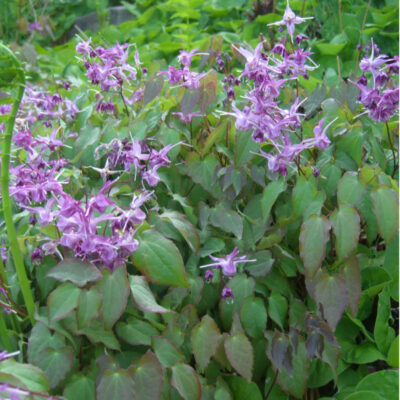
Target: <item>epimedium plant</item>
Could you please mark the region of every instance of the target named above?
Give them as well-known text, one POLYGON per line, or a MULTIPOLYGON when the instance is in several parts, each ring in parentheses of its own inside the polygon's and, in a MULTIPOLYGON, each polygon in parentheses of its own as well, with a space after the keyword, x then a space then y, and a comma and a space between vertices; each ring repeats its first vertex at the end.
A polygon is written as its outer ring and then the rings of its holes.
POLYGON ((2 89, 7 92, 0 109, 3 121, 2 202, 8 237, 4 236, 1 269, 1 303, 5 311, 0 321, 0 338, 5 350, 0 356, 0 392, 9 398, 124 399, 237 399, 336 398, 396 398, 398 338, 393 310, 398 303, 398 173, 396 131, 398 56, 382 56, 372 40, 360 58, 359 73, 333 87, 317 87, 308 94, 307 85, 318 66, 307 48, 308 36, 296 32, 309 17, 296 16, 288 2, 281 20, 271 22, 268 30, 279 26, 272 46, 264 39, 255 47, 233 44, 230 55, 215 37, 205 42, 201 48, 181 52, 174 65, 144 63, 134 44, 109 46, 81 37, 75 47, 81 68, 58 78, 55 85, 26 85, 18 60, 2 46, 2 89), (12 219, 8 191, 16 202, 12 219), (11 136, 13 143, 11 168, 8 159, 11 136))

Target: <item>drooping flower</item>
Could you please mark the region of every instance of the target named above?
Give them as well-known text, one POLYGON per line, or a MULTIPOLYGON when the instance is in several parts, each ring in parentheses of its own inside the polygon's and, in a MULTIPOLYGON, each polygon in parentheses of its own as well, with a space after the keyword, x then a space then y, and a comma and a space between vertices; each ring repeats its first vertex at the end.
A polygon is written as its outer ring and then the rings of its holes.
POLYGON ((242 263, 254 262, 256 260, 246 260, 246 256, 236 257, 238 253, 238 249, 239 248, 235 247, 232 252, 224 257, 215 257, 210 254, 210 258, 216 262, 199 267, 202 268, 212 267, 217 268, 221 268, 222 272, 225 276, 233 276, 237 271, 237 264, 242 263))

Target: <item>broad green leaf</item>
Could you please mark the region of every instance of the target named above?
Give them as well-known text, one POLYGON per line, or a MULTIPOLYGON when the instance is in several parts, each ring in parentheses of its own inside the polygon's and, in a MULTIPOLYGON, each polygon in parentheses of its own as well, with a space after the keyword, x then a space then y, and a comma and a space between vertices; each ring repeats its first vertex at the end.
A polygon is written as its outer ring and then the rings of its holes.
POLYGON ((356 389, 358 391, 366 390, 367 391, 372 391, 378 394, 384 399, 396 399, 398 395, 399 391, 399 375, 398 371, 394 370, 380 370, 382 371, 375 372, 366 376, 357 384, 356 389))
POLYGON ((151 340, 152 336, 156 336, 160 334, 157 329, 147 322, 139 320, 135 317, 131 317, 125 322, 117 322, 116 329, 117 335, 128 343, 132 345, 151 345, 151 340))
POLYGON ((237 131, 235 135, 235 147, 234 162, 236 167, 239 167, 246 163, 252 159, 259 148, 259 144, 253 141, 251 131, 237 131))
POLYGON ((42 350, 46 347, 50 347, 54 349, 59 349, 65 345, 65 339, 63 336, 56 332, 52 334, 48 327, 46 327, 43 323, 38 321, 35 325, 31 331, 28 342, 28 360, 30 363, 34 363, 34 361, 37 357, 41 350, 42 350))
POLYGON ((210 221, 212 225, 220 228, 227 232, 232 233, 240 240, 242 239, 243 229, 243 224, 242 219, 238 213, 232 210, 228 209, 224 207, 219 203, 216 208, 211 210, 210 221))
POLYGON ((261 298, 257 297, 250 296, 244 301, 240 311, 240 315, 241 321, 246 332, 248 334, 253 338, 263 338, 263 333, 266 328, 267 320, 267 313, 266 308, 264 302, 261 298))
POLYGON ((314 176, 308 179, 300 175, 297 180, 295 188, 293 190, 292 205, 293 203, 293 213, 295 217, 300 217, 306 209, 311 202, 313 201, 317 194, 316 182, 314 176))
POLYGON ((206 155, 214 144, 217 143, 222 140, 225 136, 226 132, 228 128, 228 120, 224 118, 217 127, 210 132, 204 144, 204 146, 201 151, 202 156, 206 155))
POLYGON ((362 390, 363 391, 357 391, 352 393, 345 397, 345 400, 385 400, 380 395, 375 392, 362 390))
POLYGON ((47 347, 40 351, 35 360, 35 364, 42 369, 43 372, 45 373, 49 380, 50 388, 56 387, 66 376, 71 369, 73 365, 74 359, 74 355, 73 351, 71 347, 63 347, 59 349, 55 349, 50 347, 47 347))
POLYGON ((143 399, 160 400, 162 395, 164 378, 162 366, 155 355, 149 350, 139 361, 133 372, 134 394, 134 399, 143 399))
POLYGON ((182 257, 179 251, 172 242, 156 231, 148 230, 138 237, 139 243, 139 247, 132 256, 134 264, 145 276, 153 282, 164 285, 188 287, 189 285, 186 279, 182 257))
POLYGON ((337 195, 338 203, 346 203, 353 206, 358 205, 362 199, 365 191, 363 184, 359 181, 357 175, 353 172, 346 172, 339 182, 338 187, 337 195))
POLYGON ((385 356, 380 352, 374 344, 369 342, 365 342, 361 344, 357 344, 347 341, 343 340, 339 341, 341 349, 341 359, 348 363, 353 364, 365 364, 374 362, 378 360, 384 360, 385 356))
POLYGON ((79 329, 90 324, 95 317, 97 316, 102 303, 102 295, 97 287, 93 287, 87 290, 83 289, 80 293, 78 302, 77 315, 77 323, 79 329))
POLYGON ((263 398, 259 388, 256 383, 252 382, 248 382, 241 377, 237 376, 228 376, 226 379, 228 383, 231 390, 233 396, 233 400, 262 400, 263 398))
POLYGON ((358 308, 361 296, 361 277, 358 262, 356 255, 353 255, 346 260, 341 268, 340 272, 344 279, 348 289, 349 309, 354 318, 357 316, 358 308))
POLYGON ((322 262, 325 257, 326 245, 329 239, 330 224, 327 218, 323 216, 312 215, 302 224, 300 234, 300 255, 304 264, 306 273, 309 278, 313 278, 322 264, 322 262))
POLYGON ((63 318, 68 315, 71 311, 77 307, 80 293, 80 289, 71 283, 66 283, 56 288, 48 297, 49 318, 53 320, 59 320, 63 318))
POLYGON ((395 331, 389 326, 389 321, 392 317, 391 308, 390 294, 387 286, 378 296, 378 305, 375 324, 374 329, 374 334, 375 342, 378 348, 383 354, 387 354, 390 346, 395 338, 395 331))
POLYGON ((377 295, 383 288, 392 282, 391 277, 385 269, 381 267, 366 267, 361 270, 361 276, 362 286, 363 292, 366 292, 369 296, 373 297, 377 295))
POLYGON ((96 318, 89 326, 83 328, 80 332, 86 335, 92 342, 96 343, 100 342, 104 344, 108 348, 116 350, 120 350, 120 346, 118 341, 111 330, 105 330, 102 321, 96 318))
POLYGON ((181 351, 173 342, 166 338, 157 336, 151 338, 152 342, 152 346, 159 361, 166 367, 170 367, 178 362, 185 361, 184 355, 181 351))
POLYGON ((284 326, 288 309, 288 304, 287 300, 283 295, 278 292, 272 292, 268 298, 268 315, 282 330, 284 326))
POLYGON ((399 368, 399 336, 397 336, 393 341, 389 349, 387 357, 387 363, 392 367, 399 368))
POLYGON ((315 45, 319 51, 321 55, 328 56, 335 56, 339 54, 344 48, 348 44, 344 43, 339 44, 325 43, 316 43, 315 45))
POLYGON ((188 365, 183 363, 176 363, 172 368, 172 375, 171 382, 172 386, 176 388, 184 400, 200 400, 202 391, 200 381, 198 376, 194 369, 188 365))
POLYGON ((197 363, 203 371, 209 363, 211 358, 215 353, 218 347, 221 337, 220 331, 218 327, 212 318, 205 314, 200 323, 193 328, 191 335, 191 340, 192 350, 197 363))
POLYGON ((102 376, 96 389, 96 400, 108 400, 112 399, 125 400, 132 400, 134 397, 133 380, 127 371, 123 370, 113 371, 107 369, 102 376))
POLYGON ((150 289, 148 284, 144 277, 135 275, 130 275, 129 280, 131 291, 132 296, 135 303, 140 310, 146 312, 163 313, 168 312, 172 311, 157 304, 153 294, 150 289))
POLYGON ((48 272, 47 276, 58 280, 64 282, 68 281, 73 283, 77 286, 82 287, 86 285, 88 282, 99 281, 102 277, 100 270, 90 263, 82 261, 78 259, 64 259, 48 272))
POLYGON ((380 233, 387 243, 388 244, 395 235, 398 230, 398 222, 399 218, 398 209, 398 196, 394 190, 384 185, 378 187, 373 189, 371 193, 373 207, 373 211, 377 219, 380 233))
POLYGON ((316 301, 322 304, 323 308, 324 316, 332 330, 334 331, 348 304, 348 292, 352 288, 347 288, 345 280, 341 275, 330 275, 324 268, 317 278, 315 286, 315 293, 316 301))
POLYGON ((318 183, 320 187, 324 190, 328 198, 332 197, 336 192, 339 180, 342 174, 341 169, 337 165, 330 163, 326 163, 321 169, 320 173, 322 178, 323 177, 327 179, 319 179, 318 183))
POLYGON ((95 400, 95 383, 93 378, 84 375, 80 373, 75 373, 71 379, 66 385, 63 394, 64 398, 65 397, 69 400, 95 400))
POLYGON ((195 227, 188 221, 186 217, 179 213, 174 211, 167 211, 160 215, 160 218, 168 220, 180 233, 183 237, 193 252, 198 252, 200 245, 200 239, 199 234, 195 227))
POLYGON ((33 365, 29 364, 25 364, 19 363, 11 359, 7 359, 0 362, 0 374, 3 373, 8 374, 20 380, 25 386, 29 390, 37 392, 47 392, 50 388, 48 379, 42 371, 37 367, 33 365))
POLYGON ((254 364, 254 357, 253 348, 249 340, 243 332, 237 332, 235 335, 227 337, 224 342, 225 351, 228 359, 233 368, 244 378, 249 382, 251 381, 254 364))
POLYGON ((282 193, 286 188, 286 183, 283 179, 279 179, 279 180, 271 182, 267 186, 263 191, 261 203, 262 214, 265 221, 267 220, 270 214, 272 207, 276 201, 280 193, 282 193))
POLYGON ((125 266, 120 266, 112 272, 106 268, 102 270, 103 277, 100 281, 96 283, 96 287, 100 290, 103 300, 101 307, 101 314, 103 317, 105 330, 110 329, 123 313, 126 306, 129 294, 129 284, 126 271, 125 266))
POLYGON ((333 212, 330 219, 334 233, 336 237, 335 246, 339 262, 349 256, 356 246, 357 246, 360 233, 360 218, 355 208, 345 204, 341 204, 340 207, 333 212))
POLYGON ((194 182, 201 185, 205 190, 209 192, 215 197, 219 198, 222 194, 219 186, 215 180, 215 171, 219 164, 218 160, 213 157, 209 155, 202 159, 201 160, 199 155, 195 153, 189 153, 187 157, 185 162, 188 174, 192 178, 194 182))

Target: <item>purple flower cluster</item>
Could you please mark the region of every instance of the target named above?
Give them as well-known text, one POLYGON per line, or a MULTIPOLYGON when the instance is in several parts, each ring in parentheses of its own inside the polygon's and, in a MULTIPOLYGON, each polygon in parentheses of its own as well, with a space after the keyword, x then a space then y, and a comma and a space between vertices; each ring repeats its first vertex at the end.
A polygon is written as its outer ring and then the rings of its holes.
POLYGON ((148 146, 144 141, 132 140, 126 138, 122 140, 114 139, 109 143, 101 145, 96 149, 96 157, 100 159, 103 154, 107 156, 105 168, 100 171, 103 175, 103 179, 108 179, 106 174, 112 174, 117 172, 120 167, 124 170, 129 172, 133 166, 135 173, 135 179, 139 174, 143 182, 147 182, 150 187, 156 186, 160 180, 157 170, 161 167, 170 165, 170 160, 167 153, 174 147, 180 144, 168 145, 158 151, 148 146))
POLYGON ((399 90, 398 86, 394 81, 391 75, 399 74, 399 57, 396 56, 392 59, 385 55, 379 55, 375 58, 375 54, 379 53, 379 49, 372 41, 371 49, 371 53, 369 57, 365 56, 360 63, 360 68, 363 73, 359 78, 357 82, 352 82, 360 91, 357 98, 366 110, 371 118, 375 121, 381 121, 386 122, 398 111, 399 97, 399 90), (372 83, 368 88, 368 82, 367 73, 372 75, 372 83))
MULTIPOLYGON (((297 98, 289 109, 280 108, 278 98, 284 85, 300 76, 308 78, 308 71, 317 67, 310 57, 311 53, 291 46, 292 52, 288 51, 284 42, 275 45, 270 54, 263 52, 263 43, 258 44, 254 52, 240 47, 236 50, 245 58, 246 64, 241 76, 246 79, 250 88, 244 97, 248 103, 240 110, 233 101, 232 108, 236 120, 236 129, 244 131, 252 131, 252 139, 258 143, 272 145, 273 151, 266 153, 261 150, 260 155, 268 160, 268 168, 272 171, 286 175, 288 167, 292 165, 301 152, 314 146, 324 150, 330 142, 325 132, 332 122, 322 129, 323 120, 321 120, 314 130, 315 137, 293 142, 293 135, 301 126, 302 115, 298 110, 302 103, 297 98)), ((305 18, 296 17, 288 3, 283 20, 273 25, 286 25, 293 41, 294 25, 303 22, 305 18)), ((302 38, 296 38, 296 43, 300 43, 307 38, 303 35, 297 35, 302 38)))
POLYGON ((178 56, 178 60, 183 68, 177 69, 170 65, 168 71, 162 71, 159 73, 167 75, 169 83, 175 85, 182 86, 189 89, 198 89, 200 85, 200 80, 207 74, 205 73, 200 74, 190 70, 191 61, 193 57, 197 55, 201 55, 203 53, 198 53, 199 49, 195 49, 189 52, 184 51, 180 51, 180 55, 178 56))

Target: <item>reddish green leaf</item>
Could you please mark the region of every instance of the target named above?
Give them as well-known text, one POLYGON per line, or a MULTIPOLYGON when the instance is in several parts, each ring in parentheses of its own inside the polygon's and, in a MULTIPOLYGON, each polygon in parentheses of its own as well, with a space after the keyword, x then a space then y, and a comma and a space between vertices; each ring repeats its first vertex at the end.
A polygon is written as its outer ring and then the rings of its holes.
POLYGON ((398 230, 398 223, 399 219, 398 208, 398 196, 394 190, 384 185, 382 185, 372 190, 371 194, 373 206, 373 210, 378 222, 379 232, 386 242, 388 244, 395 235, 398 230))
POLYGON ((69 400, 95 400, 95 387, 94 378, 79 373, 77 374, 75 373, 71 379, 66 385, 63 394, 64 398, 65 397, 69 400))
POLYGON ((121 265, 112 272, 107 269, 102 270, 103 278, 96 285, 102 294, 103 300, 101 307, 101 313, 103 317, 105 329, 110 329, 122 314, 124 312, 127 302, 129 294, 129 284, 125 267, 121 265))
POLYGON ((98 315, 98 312, 102 303, 102 295, 97 287, 93 287, 88 290, 82 290, 80 294, 78 302, 77 315, 77 319, 78 329, 79 329, 90 324, 94 318, 98 315))
POLYGON ((326 217, 322 216, 312 215, 302 224, 300 234, 300 255, 304 264, 306 273, 309 278, 313 278, 320 267, 324 258, 325 258, 326 245, 329 239, 330 224, 326 217))
POLYGON ((164 378, 162 366, 155 355, 149 350, 140 360, 133 372, 134 394, 134 399, 139 399, 160 400, 162 396, 164 378))
POLYGON ((214 70, 210 70, 205 77, 200 80, 200 97, 198 103, 198 105, 202 114, 206 114, 209 106, 215 98, 216 94, 216 90, 218 79, 217 72, 214 70))
POLYGON ((72 283, 66 283, 56 288, 48 297, 49 318, 52 320, 59 320, 67 316, 71 311, 77 307, 79 295, 81 290, 72 283))
POLYGON ((193 328, 191 335, 191 342, 193 353, 197 363, 203 371, 207 366, 211 358, 215 353, 218 347, 221 337, 220 331, 218 327, 212 318, 205 314, 200 323, 193 328))
POLYGON ((139 320, 135 317, 131 317, 125 322, 117 322, 116 329, 117 335, 128 343, 132 345, 151 345, 151 340, 152 336, 156 336, 160 333, 152 325, 144 321, 139 320))
POLYGON ((78 259, 65 259, 59 263, 47 273, 47 276, 58 280, 64 282, 68 281, 73 283, 77 286, 81 287, 85 286, 89 282, 91 282, 100 280, 102 276, 100 270, 92 264, 88 262, 82 261, 78 259))
POLYGON ((164 337, 154 336, 152 339, 152 346, 160 362, 166 367, 170 367, 176 363, 180 362, 185 360, 184 356, 180 349, 170 340, 164 337))
POLYGON ((132 296, 135 303, 140 310, 146 312, 160 313, 171 312, 171 310, 165 308, 157 304, 153 294, 150 289, 144 277, 134 275, 129 276, 129 280, 131 291, 132 296))
POLYGON ((243 377, 250 382, 251 380, 254 361, 254 357, 252 345, 244 333, 238 332, 232 336, 228 336, 225 340, 224 345, 227 357, 233 368, 243 377))
POLYGON ((146 230, 139 238, 139 247, 132 256, 134 264, 145 276, 153 282, 164 285, 188 287, 189 285, 186 279, 183 261, 179 251, 172 241, 169 240, 155 230, 146 230))
POLYGON ((341 204, 339 208, 334 211, 330 218, 332 225, 333 231, 336 237, 335 248, 339 260, 345 259, 354 249, 357 246, 360 233, 360 218, 355 208, 345 204, 341 204))
POLYGON ((280 372, 288 349, 289 341, 287 337, 278 331, 275 331, 270 344, 270 352, 273 363, 276 368, 277 368, 280 372))
POLYGON ((180 363, 176 363, 172 368, 172 375, 171 382, 172 386, 176 388, 184 400, 200 400, 202 391, 201 390, 201 386, 199 378, 193 368, 186 364, 180 363))
POLYGON ((111 330, 105 330, 103 324, 100 319, 96 319, 88 326, 83 328, 79 333, 85 334, 92 342, 96 343, 100 342, 104 344, 108 348, 116 350, 120 350, 120 346, 118 341, 111 330))
POLYGON ((325 318, 330 326, 334 331, 348 304, 348 291, 345 280, 341 275, 331 275, 325 270, 323 270, 317 279, 315 286, 315 291, 316 301, 322 304, 325 318))
POLYGON ((359 266, 357 257, 354 255, 347 259, 341 268, 341 274, 344 278, 346 285, 348 289, 349 305, 350 312, 354 317, 357 315, 359 302, 361 297, 362 288, 361 287, 361 278, 359 266))
POLYGON ((157 77, 150 78, 148 82, 146 83, 144 92, 143 97, 143 106, 147 105, 149 103, 156 97, 160 94, 161 91, 164 84, 164 79, 160 76, 155 76, 157 77))
POLYGON ((96 389, 96 400, 108 400, 112 399, 125 400, 132 400, 134 397, 133 381, 131 377, 128 372, 123 370, 114 371, 108 370, 104 372, 96 389))

